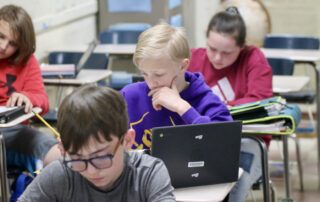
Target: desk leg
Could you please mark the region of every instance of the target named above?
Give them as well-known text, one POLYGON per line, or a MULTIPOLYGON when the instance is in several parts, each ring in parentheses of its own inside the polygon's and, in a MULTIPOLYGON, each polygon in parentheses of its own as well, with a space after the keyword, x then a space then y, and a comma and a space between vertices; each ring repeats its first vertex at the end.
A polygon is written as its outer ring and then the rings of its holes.
POLYGON ((109 54, 108 66, 107 67, 108 70, 112 70, 113 62, 115 56, 111 54, 109 54))
POLYGON ((249 138, 257 142, 260 148, 261 154, 262 174, 263 184, 263 188, 264 202, 270 202, 270 180, 269 176, 268 159, 268 155, 266 147, 264 142, 260 139, 254 135, 247 134, 241 137, 245 138, 249 138))
POLYGON ((320 71, 316 64, 313 62, 309 63, 313 66, 316 76, 316 105, 317 119, 316 130, 317 136, 317 140, 318 154, 317 152, 318 158, 318 188, 320 191, 320 71))
POLYGON ((283 164, 284 162, 284 172, 285 178, 286 198, 290 198, 290 182, 289 169, 289 165, 288 148, 288 137, 287 135, 283 135, 282 137, 283 141, 283 148, 284 160, 283 164))
POLYGON ((1 151, 0 158, 0 170, 1 190, 1 201, 8 201, 8 190, 7 173, 6 156, 6 151, 5 146, 4 139, 1 133, 0 134, 0 153, 1 151))

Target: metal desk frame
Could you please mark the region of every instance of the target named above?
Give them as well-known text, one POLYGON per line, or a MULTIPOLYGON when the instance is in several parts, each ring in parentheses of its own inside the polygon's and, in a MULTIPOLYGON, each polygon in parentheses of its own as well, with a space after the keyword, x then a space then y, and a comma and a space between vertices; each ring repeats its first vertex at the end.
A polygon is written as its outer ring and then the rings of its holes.
POLYGON ((316 100, 317 122, 317 126, 316 130, 317 134, 317 145, 318 149, 317 153, 318 159, 318 188, 320 191, 320 70, 316 63, 320 61, 320 50, 314 50, 282 49, 277 49, 261 48, 262 52, 264 53, 266 57, 272 57, 287 58, 292 60, 296 63, 301 63, 310 64, 313 68, 315 72, 316 82, 316 100))

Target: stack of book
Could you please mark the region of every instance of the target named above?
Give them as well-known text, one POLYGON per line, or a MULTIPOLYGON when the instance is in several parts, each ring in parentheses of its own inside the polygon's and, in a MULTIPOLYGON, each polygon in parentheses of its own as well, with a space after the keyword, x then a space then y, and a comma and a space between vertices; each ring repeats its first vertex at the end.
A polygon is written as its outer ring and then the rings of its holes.
POLYGON ((41 70, 42 77, 47 78, 55 78, 72 77, 75 75, 76 67, 74 64, 41 64, 40 68, 41 70))
POLYGON ((234 120, 243 120, 243 132, 250 133, 275 134, 290 134, 294 132, 297 124, 299 124, 301 117, 301 111, 297 105, 287 104, 284 98, 278 97, 275 97, 267 99, 242 105, 234 106, 229 110, 234 120))

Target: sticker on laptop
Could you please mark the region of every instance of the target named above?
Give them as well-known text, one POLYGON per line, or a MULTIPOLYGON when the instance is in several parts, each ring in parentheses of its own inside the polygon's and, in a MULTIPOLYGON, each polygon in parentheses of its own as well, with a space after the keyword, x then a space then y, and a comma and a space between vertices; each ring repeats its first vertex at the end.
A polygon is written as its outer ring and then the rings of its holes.
POLYGON ((188 162, 188 168, 199 167, 204 167, 205 162, 203 161, 196 161, 194 162, 188 162))

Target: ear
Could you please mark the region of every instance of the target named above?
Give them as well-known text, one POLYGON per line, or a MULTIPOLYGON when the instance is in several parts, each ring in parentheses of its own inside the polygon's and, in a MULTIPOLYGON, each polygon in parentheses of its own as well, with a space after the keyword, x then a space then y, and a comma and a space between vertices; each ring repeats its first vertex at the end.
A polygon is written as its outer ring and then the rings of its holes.
POLYGON ((182 60, 181 67, 181 71, 184 72, 188 69, 190 61, 188 58, 186 58, 182 60))
POLYGON ((124 145, 126 150, 130 150, 131 149, 133 144, 135 140, 135 130, 133 129, 129 129, 126 133, 124 139, 124 145))
POLYGON ((60 138, 57 138, 58 144, 58 148, 61 154, 63 155, 65 152, 65 150, 63 146, 62 142, 60 138))

